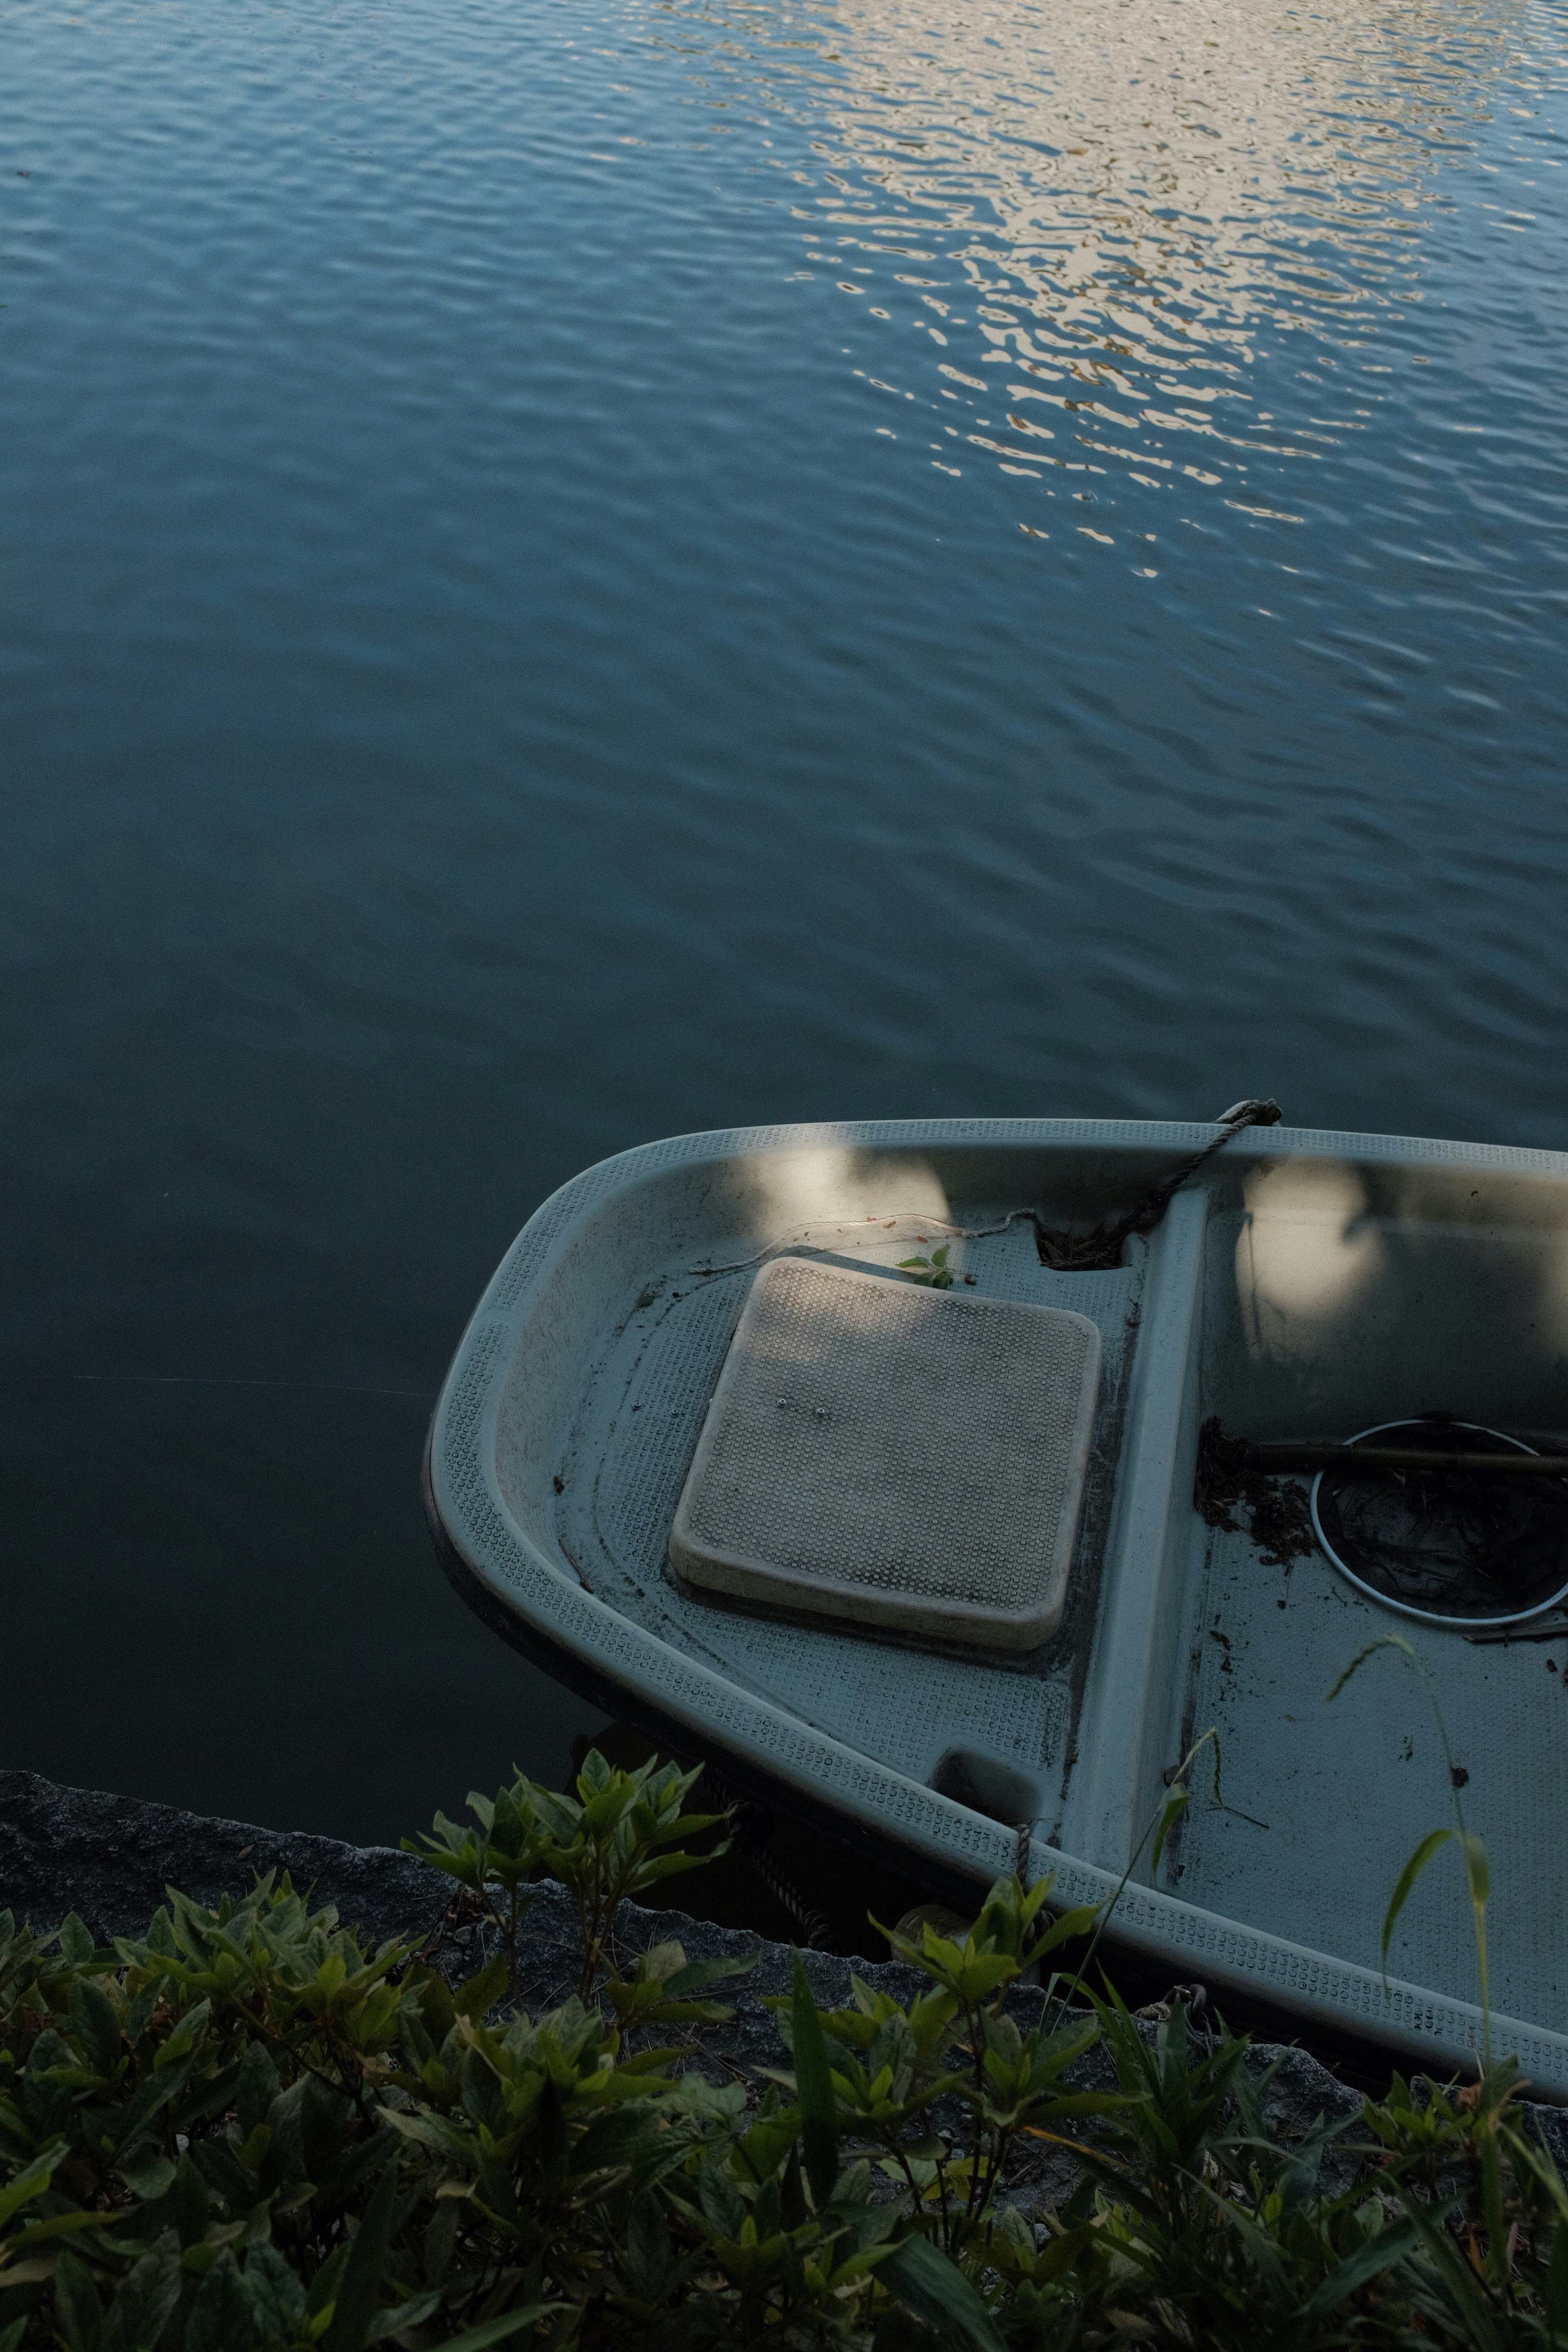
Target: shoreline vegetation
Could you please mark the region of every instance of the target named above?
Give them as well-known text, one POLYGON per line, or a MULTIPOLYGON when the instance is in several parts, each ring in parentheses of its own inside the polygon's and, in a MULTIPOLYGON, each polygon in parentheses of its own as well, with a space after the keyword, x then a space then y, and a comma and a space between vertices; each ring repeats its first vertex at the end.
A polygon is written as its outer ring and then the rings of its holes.
MULTIPOLYGON (((1274 2076, 1191 1990, 1136 2017, 1091 1963, 1050 1972, 1105 1916, 1049 1911, 1049 1883, 998 1879, 964 1937, 881 1931, 908 1976, 872 1968, 839 2006, 821 2004, 798 1952, 787 1990, 768 1998, 779 2037, 770 2062, 737 2061, 717 2043, 744 1958, 689 1958, 673 1938, 629 1956, 616 1933, 620 1907, 724 1850, 727 1816, 684 1810, 699 1776, 656 1763, 621 1771, 590 1751, 569 1796, 519 1780, 407 1848, 454 1884, 447 1916, 477 1967, 442 1969, 442 1931, 369 1944, 273 1869, 212 1906, 171 1890, 142 1935, 99 1941, 75 1913, 50 1937, 0 1913, 0 2352, 363 2352, 363 2347, 723 2347, 844 2346, 858 2352, 1062 2347, 1568 2346, 1568 2195, 1506 2054, 1462 2088, 1392 2079, 1386 2096, 1314 2113, 1268 2096, 1274 2076), (531 2011, 529 1913, 547 1881, 565 1888, 575 1917, 575 1984, 531 2011)), ((1149 1830, 1158 1848, 1187 1797, 1179 1782, 1149 1830)))

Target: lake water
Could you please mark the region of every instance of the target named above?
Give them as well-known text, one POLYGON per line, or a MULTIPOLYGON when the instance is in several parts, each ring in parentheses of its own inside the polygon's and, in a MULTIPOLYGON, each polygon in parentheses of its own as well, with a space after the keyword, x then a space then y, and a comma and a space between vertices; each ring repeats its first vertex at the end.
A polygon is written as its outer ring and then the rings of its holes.
POLYGON ((7 1765, 347 1836, 395 1836, 517 1762, 555 1778, 589 1715, 471 1622, 435 1569, 418 1514, 417 1456, 430 1402, 462 1321, 518 1224, 570 1172, 638 1139, 731 1121, 966 1112, 1208 1117, 1240 1094, 1275 1092, 1294 1121, 1568 1146, 1568 828, 1563 803, 1568 601, 1568 26, 1530 0, 1023 0, 993 8, 858 0, 831 12, 735 0, 224 0, 0 4, 0 948, 5 969, 3 1330, 7 1765))

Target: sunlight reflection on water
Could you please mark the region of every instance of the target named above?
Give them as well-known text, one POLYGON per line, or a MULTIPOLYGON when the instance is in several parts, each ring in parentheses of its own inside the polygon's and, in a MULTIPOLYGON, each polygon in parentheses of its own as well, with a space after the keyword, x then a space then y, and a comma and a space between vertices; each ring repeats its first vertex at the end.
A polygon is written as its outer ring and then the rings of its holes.
POLYGON ((1487 168, 1523 181, 1540 163, 1536 101, 1563 89, 1563 55, 1521 38, 1521 11, 1500 5, 1327 5, 1311 10, 1199 0, 1179 7, 1102 0, 1077 7, 988 6, 942 18, 917 0, 846 5, 816 38, 798 19, 810 66, 780 60, 787 23, 761 9, 700 13, 736 36, 704 58, 704 85, 814 131, 814 168, 792 173, 803 257, 886 329, 875 388, 909 400, 937 394, 964 414, 943 460, 980 451, 1016 480, 1074 471, 1189 499, 1209 491, 1240 513, 1296 524, 1304 517, 1276 501, 1370 421, 1384 393, 1363 361, 1352 402, 1310 397, 1343 352, 1373 352, 1381 336, 1421 365, 1419 307, 1430 293, 1431 241, 1454 206, 1444 172, 1471 163, 1474 141, 1500 104, 1517 120, 1487 168), (1259 404, 1254 381, 1261 339, 1296 339, 1300 394, 1282 413, 1259 404))

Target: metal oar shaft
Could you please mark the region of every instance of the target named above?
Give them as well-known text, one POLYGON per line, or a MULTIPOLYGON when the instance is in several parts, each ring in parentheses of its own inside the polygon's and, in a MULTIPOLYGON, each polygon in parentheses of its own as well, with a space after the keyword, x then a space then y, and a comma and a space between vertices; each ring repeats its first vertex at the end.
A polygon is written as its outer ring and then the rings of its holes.
POLYGON ((1352 1467, 1397 1471, 1425 1470, 1458 1471, 1486 1476, 1568 1476, 1568 1456, 1495 1452, 1470 1452, 1309 1442, 1259 1443, 1243 1441, 1241 1457, 1247 1468, 1269 1475, 1352 1467))
POLYGON ((1502 1625, 1466 1633, 1465 1640, 1471 1644, 1502 1644, 1513 1642, 1534 1643, 1560 1641, 1568 1632, 1568 1621, 1559 1616, 1555 1618, 1516 1620, 1502 1625))

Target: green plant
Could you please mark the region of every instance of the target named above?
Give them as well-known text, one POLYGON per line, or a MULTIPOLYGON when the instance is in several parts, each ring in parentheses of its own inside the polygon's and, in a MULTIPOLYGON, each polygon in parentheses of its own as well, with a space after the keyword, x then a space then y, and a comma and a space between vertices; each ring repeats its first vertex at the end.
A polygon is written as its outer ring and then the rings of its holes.
POLYGON ((899 1270, 903 1271, 917 1284, 939 1290, 946 1290, 952 1287, 954 1276, 948 1265, 951 1244, 942 1244, 931 1251, 929 1256, 918 1255, 898 1262, 899 1270))
MULTIPOLYGON (((398 2149, 378 2084, 424 1979, 403 1944, 369 1956, 327 1909, 311 1913, 289 1884, 266 1877, 242 1901, 207 1909, 174 1892, 143 1939, 99 1948, 74 1914, 55 1937, 40 1940, 0 1913, 0 2345, 61 2343, 71 2352, 131 2352, 165 2343, 201 2352, 279 2346, 345 2352, 421 2327, 444 2300, 408 2238, 398 2149)), ((469 2352, 533 2323, 519 2305, 502 2327, 458 2331, 469 2352)))
MULTIPOLYGON (((822 2011, 798 1955, 791 1993, 775 2001, 787 2063, 753 2080, 710 2083, 689 2039, 727 2018, 711 1989, 745 1962, 689 1962, 674 1937, 615 1964, 616 1904, 690 1862, 676 1841, 721 1825, 682 1810, 694 1778, 667 1769, 619 1775, 591 1755, 570 1798, 518 1782, 474 1806, 475 1832, 438 1819, 426 1858, 472 1893, 492 1953, 454 1985, 407 1940, 374 1951, 273 1875, 210 1909, 172 1891, 143 1937, 99 1948, 77 1917, 43 1938, 0 1913, 0 2352, 360 2352, 377 2343, 475 2352, 507 2340, 577 2352, 846 2348, 846 2352, 1121 2352, 1137 2344, 1271 2352, 1360 2344, 1506 2352, 1568 2344, 1568 2191, 1522 2114, 1511 2060, 1465 2090, 1392 2084, 1353 2143, 1347 2126, 1272 2121, 1244 2038, 1193 2038, 1182 2001, 1152 2031, 1110 1989, 1087 1997, 1081 1969, 1029 1993, 1024 1974, 1088 1929, 1091 1910, 1049 1917, 1047 1886, 999 1879, 964 1937, 889 1938, 919 1981, 907 2000, 854 1978, 849 2005, 822 2011), (572 1889, 583 1928, 583 1977, 564 2003, 531 2016, 517 1994, 533 1877, 546 1873, 572 1889), (1058 2210, 1039 2202, 1028 2173, 1047 2148, 1070 2152, 1080 2183, 1058 2210), (1086 2086, 1081 2065, 1098 2041, 1113 2080, 1086 2086)), ((1149 1833, 1161 1844, 1187 1802, 1184 1779, 1164 1796, 1149 1833)))
POLYGON ((1007 1990, 1045 1956, 1087 1931, 1099 1906, 1070 1910, 1053 1919, 1044 1910, 1053 1883, 1047 1877, 1026 1891, 1016 1876, 997 1880, 963 1946, 926 1925, 919 1946, 892 1930, 883 1930, 895 1953, 928 1978, 933 1989, 905 2010, 856 1980, 856 2007, 826 2019, 826 2031, 845 2051, 842 2074, 835 2076, 847 2118, 880 2150, 883 2170, 904 2180, 917 2207, 931 2210, 933 2234, 950 2253, 965 2253, 987 2224, 1018 2133, 1046 2131, 1115 2103, 1071 2086, 1068 2072, 1098 2037, 1092 2013, 1064 2014, 1063 2003, 1048 2004, 1041 2025, 1022 2031, 1005 2006, 1007 1990), (964 2112, 968 2126, 962 2154, 951 2155, 929 2127, 930 2110, 945 2099, 964 2112))
POLYGON ((676 1841, 702 1835, 727 1816, 683 1812, 684 1800, 701 1776, 701 1767, 685 1773, 654 1759, 630 1772, 609 1766, 595 1749, 586 1757, 573 1796, 554 1793, 520 1775, 492 1800, 471 1791, 467 1801, 480 1825, 478 1832, 437 1812, 433 1833, 402 1841, 404 1847, 468 1889, 505 1939, 508 1959, 508 1989, 516 1999, 519 1931, 529 1903, 522 1887, 542 1871, 568 1885, 577 1901, 584 1945, 579 1998, 589 2000, 605 1963, 610 1927, 621 1901, 636 1898, 667 1877, 701 1867, 729 1849, 726 1839, 696 1854, 679 1847, 676 1841))

